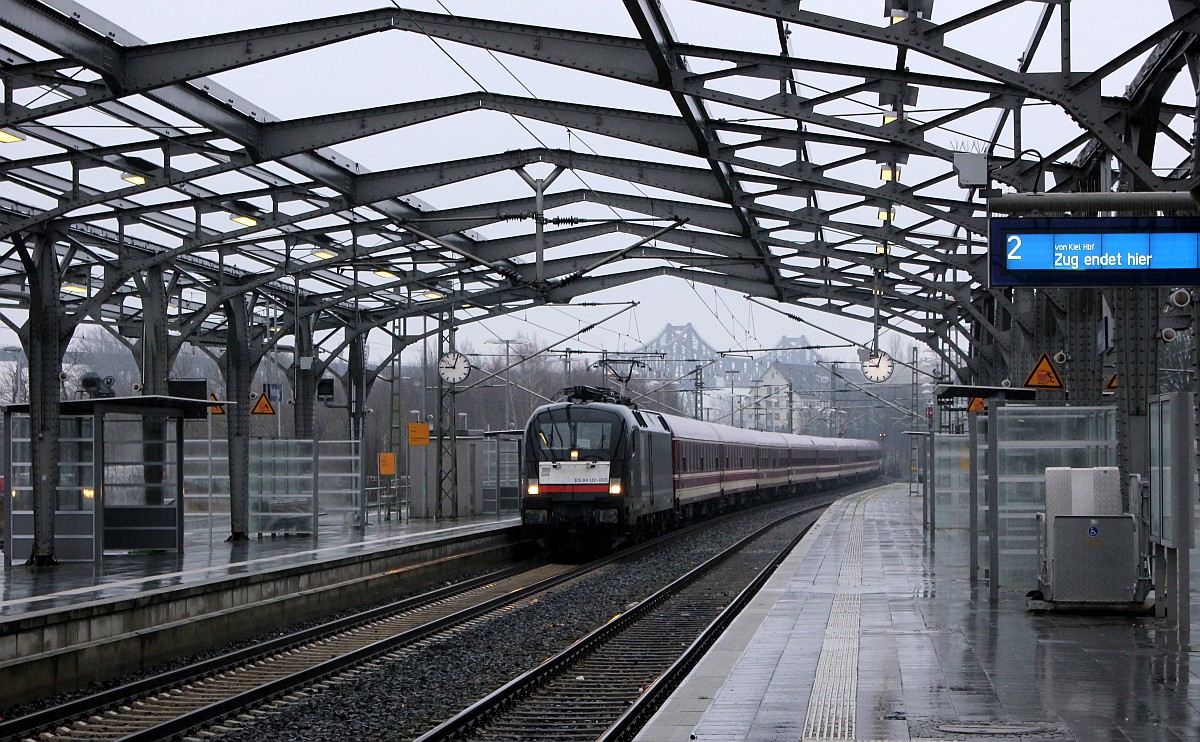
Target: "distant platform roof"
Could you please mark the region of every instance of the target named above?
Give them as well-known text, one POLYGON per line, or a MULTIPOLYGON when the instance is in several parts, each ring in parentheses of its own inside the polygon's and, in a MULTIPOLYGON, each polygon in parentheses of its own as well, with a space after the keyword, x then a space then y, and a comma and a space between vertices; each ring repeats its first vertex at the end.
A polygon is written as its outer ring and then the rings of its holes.
POLYGON ((1031 401, 1036 399, 1036 389, 1024 387, 983 386, 944 384, 939 384, 934 388, 937 399, 965 398, 991 398, 1002 397, 1007 400, 1014 401, 1031 401))
MULTIPOLYGON (((180 410, 186 413, 191 413, 210 407, 236 404, 235 402, 160 395, 138 395, 134 396, 66 400, 60 401, 60 414, 67 415, 93 414, 98 407, 103 407, 105 411, 118 412, 142 412, 156 410, 180 410)), ((29 413, 31 406, 27 403, 3 405, 4 414, 29 413)))

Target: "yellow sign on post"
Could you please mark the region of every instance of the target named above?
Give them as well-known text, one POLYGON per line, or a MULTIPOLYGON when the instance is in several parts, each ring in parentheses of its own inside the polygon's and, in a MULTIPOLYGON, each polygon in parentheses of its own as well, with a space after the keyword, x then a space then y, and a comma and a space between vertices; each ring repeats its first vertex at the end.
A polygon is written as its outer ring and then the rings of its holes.
POLYGON ((430 438, 430 426, 426 423, 408 423, 408 442, 410 446, 428 446, 430 438))
POLYGON ((252 410, 252 415, 275 415, 276 413, 274 408, 266 394, 263 394, 258 397, 256 404, 252 410))
POLYGON ((967 409, 968 412, 982 412, 986 411, 986 404, 983 398, 979 397, 975 397, 971 399, 967 409))
POLYGON ((378 453, 378 461, 379 475, 384 476, 396 476, 396 459, 394 453, 378 453))
POLYGON ((1064 386, 1063 382, 1048 354, 1043 353, 1025 381, 1024 386, 1036 388, 1062 390, 1064 386))
MULTIPOLYGON (((224 405, 215 405, 210 408, 211 414, 216 415, 225 415, 225 410, 224 405)), ((216 395, 210 392, 210 400, 214 402, 218 401, 216 395)))

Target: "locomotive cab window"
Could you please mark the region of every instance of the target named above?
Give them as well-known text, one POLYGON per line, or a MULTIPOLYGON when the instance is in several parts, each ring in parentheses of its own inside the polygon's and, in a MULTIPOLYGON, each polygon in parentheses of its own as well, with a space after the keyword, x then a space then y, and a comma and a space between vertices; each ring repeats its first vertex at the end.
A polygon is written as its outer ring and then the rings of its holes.
POLYGON ((529 429, 530 449, 538 460, 547 461, 596 460, 611 460, 615 457, 624 429, 624 421, 617 415, 607 410, 574 406, 543 411, 532 420, 529 429))

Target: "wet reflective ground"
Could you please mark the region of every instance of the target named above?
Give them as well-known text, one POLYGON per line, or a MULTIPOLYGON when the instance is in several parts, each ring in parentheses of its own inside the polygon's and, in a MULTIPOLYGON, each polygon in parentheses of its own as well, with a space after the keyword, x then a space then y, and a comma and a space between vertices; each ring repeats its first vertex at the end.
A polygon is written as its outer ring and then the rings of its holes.
POLYGON ((371 524, 359 529, 338 519, 320 519, 317 534, 254 538, 239 542, 224 542, 230 528, 227 514, 210 518, 206 515, 187 515, 184 555, 169 552, 128 554, 107 553, 100 568, 90 563, 64 563, 51 568, 32 569, 16 563, 6 572, 0 559, 0 618, 94 601, 127 598, 174 586, 218 580, 225 576, 292 567, 362 552, 380 550, 415 540, 434 538, 441 532, 463 533, 518 522, 518 518, 487 516, 438 521, 402 521, 398 519, 380 522, 373 514, 371 524))
MULTIPOLYGON (((718 647, 680 688, 640 740, 954 739, 969 740, 1200 740, 1200 656, 1190 637, 1170 620, 1143 616, 1113 616, 1028 612, 1023 592, 1002 591, 999 604, 989 605, 986 581, 973 586, 969 580, 965 531, 939 531, 931 549, 920 528, 920 502, 900 487, 884 487, 867 496, 842 500, 826 517, 823 529, 785 563, 759 599, 739 620, 742 636, 718 647)), ((1200 570, 1193 560, 1192 617, 1200 616, 1200 570)))

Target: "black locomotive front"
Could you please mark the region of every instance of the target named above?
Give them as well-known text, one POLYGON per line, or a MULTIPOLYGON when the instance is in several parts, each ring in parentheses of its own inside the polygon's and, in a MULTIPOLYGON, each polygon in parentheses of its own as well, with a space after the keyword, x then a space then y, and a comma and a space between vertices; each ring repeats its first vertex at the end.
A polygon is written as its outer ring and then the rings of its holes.
POLYGON ((631 422, 627 409, 618 405, 562 403, 540 407, 530 419, 526 432, 524 475, 526 490, 522 509, 524 523, 531 534, 539 537, 552 536, 558 539, 592 539, 601 533, 619 531, 627 516, 624 500, 629 473, 631 422))

